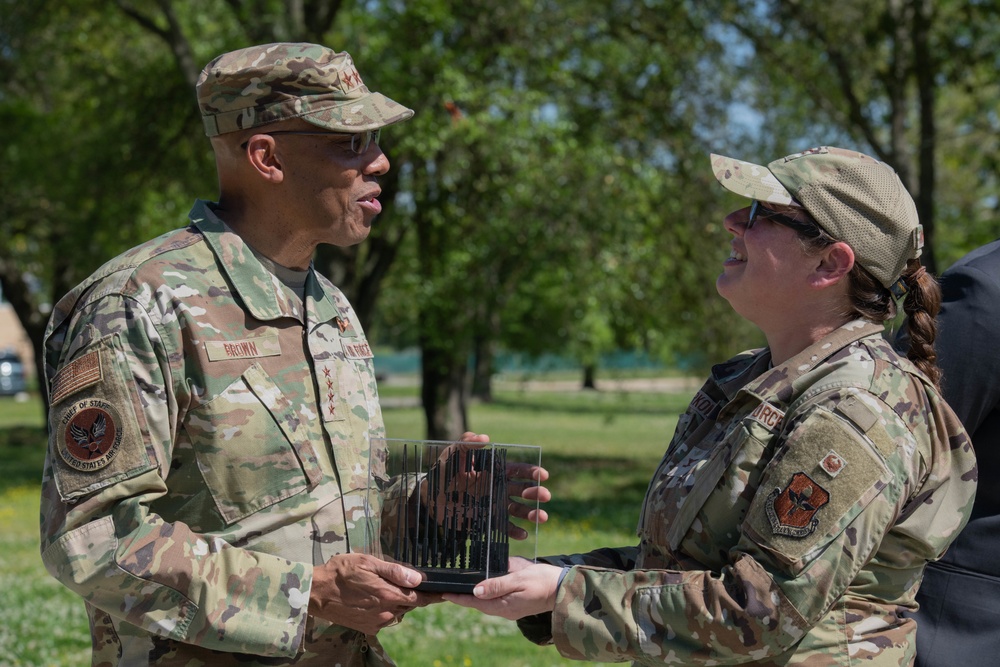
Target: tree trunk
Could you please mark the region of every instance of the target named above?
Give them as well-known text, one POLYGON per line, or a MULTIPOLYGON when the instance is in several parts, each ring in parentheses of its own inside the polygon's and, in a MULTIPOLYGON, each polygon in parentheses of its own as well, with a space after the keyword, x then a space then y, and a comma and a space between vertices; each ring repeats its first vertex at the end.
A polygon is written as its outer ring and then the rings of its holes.
POLYGON ((937 267, 934 245, 935 234, 934 203, 936 184, 935 161, 937 135, 935 117, 938 68, 932 54, 929 32, 933 22, 932 9, 927 0, 916 0, 913 4, 913 16, 914 28, 912 32, 915 74, 919 104, 920 142, 917 153, 918 175, 915 202, 924 233, 925 244, 921 261, 929 272, 937 274, 937 267))
POLYGON ((474 342, 474 359, 472 385, 471 393, 472 397, 483 402, 492 402, 493 398, 492 394, 493 356, 493 341, 485 336, 478 336, 474 342))
POLYGON ((422 346, 422 384, 421 393, 427 426, 427 440, 457 440, 468 428, 466 397, 467 360, 465 355, 454 349, 429 344, 425 340, 422 346))
POLYGON ((585 364, 583 370, 583 375, 582 388, 585 389, 596 390, 596 373, 597 369, 596 364, 585 364))

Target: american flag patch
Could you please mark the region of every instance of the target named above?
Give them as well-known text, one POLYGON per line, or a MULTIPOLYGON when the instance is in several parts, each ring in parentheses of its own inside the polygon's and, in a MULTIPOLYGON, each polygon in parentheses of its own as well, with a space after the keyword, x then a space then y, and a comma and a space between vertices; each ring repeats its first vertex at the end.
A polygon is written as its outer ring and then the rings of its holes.
POLYGON ((56 404, 71 394, 102 381, 103 375, 99 350, 95 350, 65 365, 54 377, 50 389, 50 405, 56 404))

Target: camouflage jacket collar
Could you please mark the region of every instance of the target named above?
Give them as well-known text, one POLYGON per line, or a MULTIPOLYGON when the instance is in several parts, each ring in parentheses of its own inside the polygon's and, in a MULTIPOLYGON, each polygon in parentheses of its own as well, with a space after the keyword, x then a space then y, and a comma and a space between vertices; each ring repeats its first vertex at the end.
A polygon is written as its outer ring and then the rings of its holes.
MULTIPOLYGON (((245 307, 255 319, 266 321, 288 316, 303 322, 303 317, 296 307, 298 302, 271 272, 266 269, 239 235, 232 231, 214 211, 211 203, 204 200, 197 200, 189 214, 190 220, 203 236, 219 261, 220 268, 234 287, 245 307)), ((332 321, 339 313, 331 297, 320 284, 314 268, 311 263, 305 286, 306 306, 309 323, 332 321)))
POLYGON ((741 392, 752 394, 761 401, 788 404, 804 389, 816 380, 809 375, 838 351, 863 338, 880 335, 884 330, 883 325, 855 319, 845 324, 778 366, 771 368, 771 357, 769 348, 763 348, 745 353, 731 360, 713 367, 712 378, 730 401, 741 392))

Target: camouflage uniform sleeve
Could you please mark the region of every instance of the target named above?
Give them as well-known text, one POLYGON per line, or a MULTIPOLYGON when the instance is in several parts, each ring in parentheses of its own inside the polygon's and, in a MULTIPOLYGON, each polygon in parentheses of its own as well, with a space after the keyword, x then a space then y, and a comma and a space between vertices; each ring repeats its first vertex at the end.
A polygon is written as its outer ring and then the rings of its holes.
MULTIPOLYGON (((566 567, 570 567, 574 565, 587 565, 625 571, 634 569, 638 552, 638 547, 624 547, 622 548, 602 548, 585 554, 563 555, 541 557, 536 560, 540 562, 566 567)), ((552 629, 552 613, 542 613, 521 618, 516 621, 519 629, 526 638, 535 643, 541 645, 551 644, 553 640, 552 629)))
POLYGON ((638 551, 637 545, 632 547, 602 548, 582 554, 547 556, 537 559, 541 562, 562 566, 585 565, 594 567, 609 568, 620 570, 630 570, 635 567, 638 551))
POLYGON ((128 298, 112 295, 93 301, 52 330, 46 340, 47 372, 50 385, 50 444, 44 473, 41 510, 42 558, 49 573, 98 609, 153 634, 216 650, 289 657, 298 653, 304 632, 312 573, 309 565, 235 547, 220 538, 202 535, 183 522, 166 522, 149 507, 167 492, 166 481, 178 418, 178 397, 172 387, 171 368, 177 369, 184 351, 174 347, 169 326, 158 326, 142 306, 128 298))
MULTIPOLYGON (((759 661, 787 653, 840 601, 895 524, 908 498, 921 496, 917 486, 929 477, 921 462, 933 459, 929 440, 918 441, 904 423, 873 396, 865 395, 866 405, 812 405, 794 416, 754 495, 739 537, 720 571, 621 570, 587 566, 573 566, 558 589, 552 624, 553 641, 562 655, 575 659, 604 661, 653 660, 663 664, 737 664, 759 661)), ((936 488, 939 503, 958 512, 948 517, 952 529, 961 526, 961 509, 968 499, 968 488, 936 488)), ((900 553, 886 554, 902 576, 913 578, 919 573, 920 558, 901 548, 900 553)), ((926 556, 946 542, 924 545, 926 556)), ((953 458, 956 469, 966 465, 960 456, 953 458)))
POLYGON ((552 620, 552 640, 562 655, 572 659, 611 662, 654 658, 664 664, 738 664, 781 652, 780 646, 790 646, 803 637, 805 621, 783 597, 779 588, 764 568, 751 557, 744 555, 719 576, 703 571, 635 570, 630 572, 582 566, 572 567, 559 588, 552 620), (769 651, 761 644, 766 643, 778 650, 769 651), (752 647, 743 643, 752 638, 752 647))

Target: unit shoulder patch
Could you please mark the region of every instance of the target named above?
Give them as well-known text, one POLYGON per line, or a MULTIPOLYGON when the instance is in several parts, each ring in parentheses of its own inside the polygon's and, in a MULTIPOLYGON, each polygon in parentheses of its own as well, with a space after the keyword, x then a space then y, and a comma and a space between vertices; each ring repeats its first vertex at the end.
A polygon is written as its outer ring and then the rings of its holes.
POLYGON ((814 532, 819 524, 816 514, 830 501, 830 493, 804 473, 796 472, 783 489, 775 488, 769 495, 765 504, 765 509, 773 534, 802 538, 814 532))
POLYGON ((819 464, 823 471, 827 473, 831 477, 836 477, 843 469, 847 465, 847 461, 834 450, 830 450, 819 464))
POLYGON ((85 472, 98 470, 110 464, 120 450, 123 436, 122 421, 118 410, 108 402, 101 399, 94 398, 72 404, 61 413, 59 423, 62 429, 57 445, 62 459, 73 469, 85 472))
POLYGON ((787 432, 765 472, 743 527, 748 537, 789 563, 801 565, 808 553, 837 538, 894 480, 893 474, 876 452, 851 423, 822 406, 809 407, 804 414, 794 417, 793 427, 787 432))
POLYGON ((155 467, 155 455, 148 448, 140 418, 145 416, 136 406, 138 399, 129 391, 133 384, 124 358, 122 345, 116 333, 96 343, 92 349, 62 368, 53 383, 59 382, 61 396, 49 412, 49 457, 56 486, 61 497, 65 500, 81 497, 155 467), (72 374, 63 375, 72 366, 72 374))

